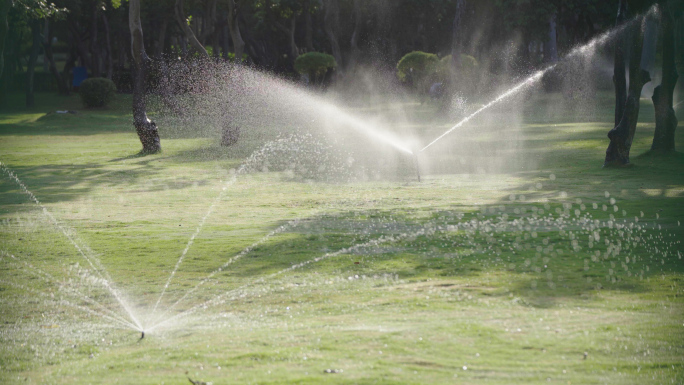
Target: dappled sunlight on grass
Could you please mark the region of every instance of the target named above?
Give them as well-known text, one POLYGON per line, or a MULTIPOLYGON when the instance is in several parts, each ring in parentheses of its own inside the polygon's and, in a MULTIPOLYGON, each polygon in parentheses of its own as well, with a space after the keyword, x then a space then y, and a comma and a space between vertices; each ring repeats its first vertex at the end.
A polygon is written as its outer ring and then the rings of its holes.
POLYGON ((0 116, 0 124, 21 124, 34 123, 48 114, 42 113, 33 113, 31 114, 20 114, 4 115, 0 116))

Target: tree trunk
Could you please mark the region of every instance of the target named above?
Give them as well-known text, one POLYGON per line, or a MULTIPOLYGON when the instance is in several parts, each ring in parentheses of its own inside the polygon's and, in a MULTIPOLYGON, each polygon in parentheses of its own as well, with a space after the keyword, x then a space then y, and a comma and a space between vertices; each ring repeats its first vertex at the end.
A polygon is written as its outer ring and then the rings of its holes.
POLYGON ((297 46, 295 36, 296 38, 296 17, 297 16, 293 15, 290 21, 289 36, 292 60, 294 64, 294 62, 299 55, 299 50, 297 46))
POLYGON ((285 34, 288 36, 289 43, 290 49, 290 58, 293 64, 299 54, 298 47, 297 47, 295 38, 296 34, 296 17, 294 14, 290 20, 289 19, 290 23, 289 28, 278 22, 277 21, 274 25, 285 34))
MULTIPOLYGON (((618 36, 615 42, 614 71, 613 80, 615 87, 615 93, 616 99, 615 108, 614 127, 618 125, 624 114, 625 106, 627 95, 627 87, 625 63, 625 54, 624 50, 626 45, 626 40, 624 32, 618 36)), ((622 25, 625 21, 627 17, 627 0, 620 0, 619 10, 617 17, 616 26, 622 25)))
POLYGON ((355 64, 359 58, 360 52, 358 44, 362 20, 362 15, 361 4, 362 0, 354 0, 353 4, 354 22, 354 29, 351 36, 350 47, 351 45, 351 62, 355 64))
POLYGON ((86 67, 92 69, 91 61, 88 55, 88 49, 82 37, 80 32, 78 23, 71 18, 72 17, 67 16, 68 20, 68 28, 72 36, 73 42, 81 61, 81 65, 86 67))
MULTIPOLYGON (((45 19, 44 22, 43 31, 42 36, 43 34, 44 39, 47 39, 50 34, 50 26, 49 19, 45 19)), ((44 53, 43 62, 43 72, 47 73, 49 70, 49 62, 45 56, 45 54, 44 53)), ((44 47, 44 43, 43 41, 43 45, 44 47)))
POLYGON ((660 85, 655 88, 652 98, 655 110, 655 115, 656 125, 651 150, 661 152, 669 152, 675 150, 675 132, 678 122, 673 106, 673 96, 678 77, 675 59, 675 50, 674 21, 667 5, 663 4, 662 22, 663 44, 662 80, 660 85))
POLYGON ((554 63, 558 61, 557 38, 557 25, 556 21, 557 19, 557 15, 555 12, 549 16, 549 20, 548 23, 549 27, 547 43, 545 46, 545 61, 548 63, 554 63))
POLYGON ((215 28, 214 27, 214 32, 211 36, 211 44, 213 48, 213 57, 216 63, 217 62, 218 62, 220 58, 220 36, 221 32, 220 23, 218 23, 218 22, 214 24, 215 28))
POLYGON ((11 0, 0 0, 0 78, 1 80, 4 68, 4 55, 6 38, 8 33, 8 16, 9 10, 11 6, 11 0))
POLYGON ((313 43, 313 24, 310 6, 310 2, 305 2, 303 13, 305 18, 305 43, 307 52, 311 52, 315 51, 313 43))
POLYGON ((245 43, 241 35, 239 25, 238 18, 239 14, 239 10, 234 0, 229 0, 228 3, 229 10, 227 19, 229 31, 233 45, 236 63, 241 63, 244 51, 245 43))
POLYGON ((461 67, 462 41, 462 17, 465 12, 465 0, 456 0, 456 10, 453 23, 451 52, 452 58, 452 66, 454 74, 458 73, 461 67))
POLYGON ((38 55, 39 54, 42 41, 41 36, 41 20, 33 19, 29 21, 32 35, 32 46, 29 59, 27 66, 26 96, 26 107, 32 107, 35 105, 34 88, 34 79, 35 67, 38 55))
POLYGON ((56 80, 58 87, 58 93, 61 95, 70 95, 70 90, 67 81, 57 69, 54 59, 52 48, 52 35, 49 29, 45 28, 47 33, 44 36, 43 45, 45 61, 48 63, 48 70, 52 73, 56 80))
POLYGON ((181 29, 184 33, 188 40, 191 46, 198 52, 204 56, 208 58, 209 56, 206 50, 198 40, 195 34, 190 27, 187 22, 184 12, 184 0, 176 0, 175 5, 175 13, 177 21, 181 29))
POLYGON ((323 4, 324 8, 324 28, 331 45, 332 54, 336 61, 339 69, 343 66, 341 50, 339 44, 337 36, 339 29, 339 7, 338 0, 324 0, 323 4))
POLYGON ((109 24, 106 14, 102 12, 101 16, 105 33, 105 39, 106 43, 105 47, 107 59, 106 77, 111 80, 113 75, 113 58, 111 42, 109 24))
POLYGON ((182 56, 184 57, 188 55, 187 39, 184 34, 178 38, 182 56))
POLYGON ((217 0, 207 0, 202 21, 202 32, 198 40, 206 46, 207 39, 214 35, 217 19, 217 0))
POLYGON ((133 93, 133 113, 134 125, 143 147, 142 152, 144 154, 156 153, 161 151, 160 140, 156 123, 147 118, 146 111, 145 86, 145 75, 149 59, 145 53, 143 34, 140 17, 140 0, 129 0, 129 26, 131 34, 131 50, 133 61, 134 82, 133 93))
POLYGON ((155 45, 155 52, 154 57, 160 59, 161 59, 163 54, 166 40, 166 35, 168 27, 168 19, 164 18, 161 25, 159 32, 158 38, 155 45))
POLYGON ((93 8, 91 17, 90 50, 91 57, 92 73, 93 77, 100 77, 100 60, 98 38, 98 25, 99 7, 100 5, 98 0, 93 3, 93 8))
POLYGON ((62 78, 66 84, 67 90, 71 91, 70 72, 75 66, 78 55, 75 45, 73 43, 69 45, 69 52, 63 69, 61 73, 62 78))
POLYGON ((630 54, 630 74, 629 89, 624 112, 619 124, 607 134, 611 142, 606 151, 604 167, 625 166, 630 164, 629 155, 637 124, 640 106, 640 98, 643 86, 651 80, 649 70, 642 67, 651 61, 648 55, 655 55, 651 48, 655 46, 655 39, 658 33, 652 33, 656 21, 648 15, 644 20, 643 27, 634 33, 633 43, 630 54))
POLYGON ((230 37, 230 32, 227 21, 223 27, 222 27, 221 31, 222 35, 221 40, 222 55, 222 59, 227 60, 229 59, 230 45, 229 43, 231 38, 230 37))

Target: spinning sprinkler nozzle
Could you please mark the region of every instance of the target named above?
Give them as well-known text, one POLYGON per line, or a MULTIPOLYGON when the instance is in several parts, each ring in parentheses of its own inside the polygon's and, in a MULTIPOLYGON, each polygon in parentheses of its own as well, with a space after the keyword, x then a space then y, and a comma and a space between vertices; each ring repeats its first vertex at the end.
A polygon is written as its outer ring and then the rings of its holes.
POLYGON ((419 164, 418 159, 418 151, 414 151, 412 154, 413 156, 414 164, 416 171, 417 178, 418 182, 421 182, 421 177, 419 164))
POLYGON ((143 331, 141 331, 141 336, 140 340, 144 339, 145 337, 145 332, 143 331))

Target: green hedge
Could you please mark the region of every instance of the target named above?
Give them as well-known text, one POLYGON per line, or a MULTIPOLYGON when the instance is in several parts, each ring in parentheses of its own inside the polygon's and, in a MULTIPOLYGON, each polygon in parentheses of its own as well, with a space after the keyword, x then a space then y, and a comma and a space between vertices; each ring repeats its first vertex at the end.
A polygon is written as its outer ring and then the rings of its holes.
POLYGON ((397 75, 402 82, 413 83, 430 77, 436 73, 439 61, 437 55, 420 51, 414 51, 407 54, 401 58, 397 65, 397 75))
POLYGON ((333 56, 324 53, 316 52, 309 52, 297 57, 294 64, 294 68, 299 74, 308 75, 311 82, 316 82, 330 70, 336 68, 337 64, 333 56))
POLYGON ((79 88, 79 94, 85 107, 103 107, 109 104, 114 98, 117 90, 113 81, 105 78, 88 78, 82 82, 79 88))

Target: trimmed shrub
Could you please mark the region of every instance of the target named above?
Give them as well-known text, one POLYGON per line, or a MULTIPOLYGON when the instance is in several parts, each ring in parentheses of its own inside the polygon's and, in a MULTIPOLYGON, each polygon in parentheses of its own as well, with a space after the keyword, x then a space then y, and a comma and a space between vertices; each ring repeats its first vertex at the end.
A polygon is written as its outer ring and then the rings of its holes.
POLYGON ((103 107, 109 104, 114 98, 117 90, 113 81, 105 78, 90 78, 85 80, 84 80, 79 88, 79 93, 85 107, 103 107))
POLYGON ((318 83, 320 79, 326 75, 328 71, 337 67, 337 64, 333 56, 328 54, 317 52, 309 52, 297 57, 294 64, 294 69, 300 74, 309 76, 309 80, 314 83, 318 83))
POLYGON ((422 92, 426 92, 433 80, 435 80, 435 75, 437 71, 439 62, 437 55, 420 51, 413 51, 401 58, 397 65, 397 74, 399 79, 404 83, 417 89, 422 92))

